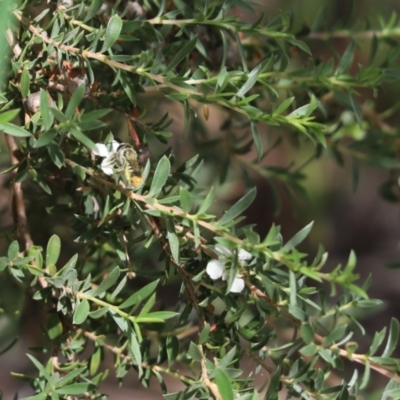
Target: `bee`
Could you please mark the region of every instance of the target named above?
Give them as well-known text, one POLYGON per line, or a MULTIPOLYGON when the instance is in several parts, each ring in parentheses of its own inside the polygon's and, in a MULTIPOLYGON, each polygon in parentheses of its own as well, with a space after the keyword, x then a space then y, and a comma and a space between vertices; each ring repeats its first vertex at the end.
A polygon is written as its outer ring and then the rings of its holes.
POLYGON ((121 173, 124 180, 135 188, 139 187, 143 182, 143 180, 138 155, 134 148, 130 144, 122 143, 117 149, 115 156, 115 165, 117 168, 117 172, 121 173))

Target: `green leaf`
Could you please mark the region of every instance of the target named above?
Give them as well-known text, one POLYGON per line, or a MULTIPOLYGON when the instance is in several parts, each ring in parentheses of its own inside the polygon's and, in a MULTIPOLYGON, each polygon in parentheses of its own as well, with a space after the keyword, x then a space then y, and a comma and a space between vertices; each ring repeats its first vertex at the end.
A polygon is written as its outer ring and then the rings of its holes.
POLYGON ((53 141, 53 140, 57 135, 58 133, 56 129, 54 128, 53 128, 49 130, 40 135, 40 136, 36 143, 36 147, 42 147, 46 146, 53 141))
POLYGON ((179 260, 180 256, 179 249, 180 248, 179 241, 178 237, 175 231, 174 222, 172 218, 167 218, 166 222, 167 230, 167 237, 172 255, 175 262, 179 264, 179 260))
POLYGON ((305 356, 312 356, 317 353, 317 346, 313 343, 311 343, 303 347, 299 350, 300 353, 305 356))
POLYGON ((304 240, 308 235, 312 228, 313 224, 313 222, 311 222, 292 237, 282 248, 282 252, 288 252, 294 248, 304 240))
POLYGON ((256 148, 258 158, 258 162, 261 158, 263 153, 263 144, 256 122, 252 121, 251 122, 251 129, 254 143, 256 148))
POLYGON ((18 255, 19 251, 19 246, 18 241, 14 240, 9 246, 7 255, 10 260, 14 260, 18 255))
POLYGON ((84 394, 85 392, 89 392, 95 389, 96 389, 96 385, 92 383, 78 382, 80 383, 75 383, 70 385, 62 386, 64 387, 57 388, 57 393, 61 395, 75 395, 84 394))
POLYGON ((214 200, 215 194, 214 186, 213 188, 212 186, 204 200, 201 204, 199 210, 197 214, 202 214, 206 212, 211 205, 214 200))
POLYGON ((86 15, 84 21, 85 22, 92 19, 100 9, 101 8, 103 4, 103 0, 92 0, 90 4, 90 6, 86 15))
POLYGON ((383 392, 381 400, 387 400, 391 399, 396 400, 400 398, 400 384, 397 380, 391 379, 386 386, 383 392))
POLYGON ((63 330, 63 326, 59 318, 56 314, 50 314, 50 315, 47 321, 47 333, 49 337, 50 340, 54 340, 60 336, 62 334, 63 330))
POLYGON ((86 369, 86 367, 82 367, 80 368, 76 368, 71 372, 64 376, 60 379, 57 382, 57 386, 60 387, 65 386, 65 385, 73 380, 83 373, 86 369))
POLYGON ((244 212, 251 204, 254 200, 256 195, 256 188, 253 188, 247 193, 236 203, 227 211, 224 214, 219 222, 222 225, 226 224, 244 212))
POLYGON ((22 98, 26 99, 29 93, 30 80, 29 71, 25 68, 24 68, 21 74, 20 85, 20 87, 22 98))
POLYGON ((121 309, 136 305, 145 299, 153 293, 157 286, 159 282, 159 279, 148 284, 136 292, 132 294, 129 298, 122 303, 119 307, 121 309))
POLYGON ((47 92, 41 89, 40 92, 40 109, 44 126, 45 126, 46 130, 50 129, 53 123, 54 117, 50 110, 49 101, 47 92))
POLYGON ((247 81, 244 84, 235 95, 236 96, 240 98, 243 98, 246 93, 254 86, 257 81, 259 75, 265 63, 266 62, 261 62, 249 73, 247 81))
POLYGON ((56 166, 59 168, 63 167, 65 165, 64 160, 65 159, 64 154, 60 147, 54 143, 49 143, 47 146, 48 154, 49 152, 50 157, 56 166))
POLYGON ((48 242, 46 250, 46 264, 47 268, 50 264, 56 264, 58 260, 60 254, 61 244, 60 238, 56 235, 52 235, 48 242))
POLYGON ((50 106, 50 110, 53 115, 59 122, 64 123, 68 123, 68 120, 65 115, 60 112, 57 108, 51 107, 50 106))
POLYGON ((95 350, 90 359, 90 364, 89 371, 91 376, 95 375, 99 368, 101 364, 102 358, 102 352, 101 347, 96 347, 95 350))
POLYGON ((300 328, 300 332, 302 337, 305 342, 305 343, 309 344, 313 343, 314 339, 314 334, 315 334, 314 330, 311 325, 312 324, 307 323, 303 323, 300 328))
POLYGON ((313 95, 309 104, 304 105, 291 112, 288 116, 289 117, 309 117, 316 108, 318 105, 318 103, 314 95, 313 95))
POLYGON ((202 360, 202 356, 196 344, 192 342, 190 342, 189 348, 187 352, 188 356, 190 357, 195 361, 200 361, 202 360))
POLYGON ((87 147, 92 150, 96 150, 97 148, 94 142, 81 132, 78 130, 74 128, 71 128, 71 134, 80 142, 87 147))
POLYGON ((204 327, 200 334, 199 339, 199 343, 202 344, 207 342, 209 337, 210 332, 210 328, 211 328, 209 324, 205 322, 204 327))
POLYGON ((51 380, 51 376, 50 375, 44 366, 33 356, 29 354, 27 354, 28 357, 39 371, 41 376, 47 381, 49 382, 51 380))
POLYGON ((0 124, 6 123, 12 120, 20 113, 20 109, 11 109, 13 110, 9 110, 2 113, 0 113, 0 124))
POLYGON ((177 65, 187 56, 193 51, 196 45, 197 40, 197 36, 195 36, 195 37, 185 44, 175 55, 169 63, 166 68, 166 71, 170 71, 177 65))
POLYGON ((327 347, 336 342, 346 333, 347 328, 347 324, 340 326, 335 329, 331 332, 329 334, 325 339, 323 343, 324 347, 327 347))
POLYGON ((90 305, 87 299, 83 299, 80 303, 78 303, 75 309, 73 317, 73 324, 78 325, 82 324, 87 318, 89 314, 90 310, 90 305))
POLYGON ((31 135, 32 134, 21 127, 7 122, 5 123, 0 123, 0 131, 4 131, 3 132, 12 136, 19 137, 30 137, 31 135))
POLYGON ((142 311, 138 317, 135 317, 135 322, 140 323, 163 323, 168 319, 170 319, 175 317, 180 314, 179 313, 171 311, 154 311, 156 312, 146 313, 142 315, 142 311))
POLYGON ((163 156, 158 163, 154 175, 149 192, 147 196, 150 197, 154 197, 158 195, 162 189, 166 182, 169 176, 171 167, 169 159, 165 156, 163 156))
POLYGON ((134 331, 130 325, 128 328, 128 332, 127 332, 131 353, 139 367, 140 368, 141 368, 142 360, 142 356, 139 344, 136 333, 134 331))
POLYGON ((302 41, 295 39, 291 38, 286 40, 288 41, 288 42, 297 47, 306 53, 310 55, 312 54, 307 44, 302 41))
POLYGON ((220 368, 217 368, 215 372, 215 383, 216 383, 220 393, 221 394, 221 398, 225 400, 233 400, 234 398, 234 394, 230 378, 229 377, 225 371, 220 368))
POLYGON ((97 288, 93 291, 92 296, 99 296, 101 295, 114 285, 120 275, 120 271, 119 267, 115 267, 101 283, 97 288))
POLYGON ((59 272, 59 273, 63 272, 62 273, 61 275, 63 276, 67 273, 75 268, 78 259, 78 255, 76 254, 73 256, 72 256, 70 260, 63 266, 59 272))
POLYGON ((109 113, 113 110, 105 108, 107 109, 98 109, 87 112, 84 113, 81 117, 81 122, 89 122, 100 119, 109 114, 109 113))
POLYGON ((346 49, 339 63, 335 72, 335 75, 339 75, 347 72, 351 66, 353 61, 354 54, 355 42, 356 41, 352 40, 351 41, 349 45, 346 49))
POLYGON ((192 205, 192 201, 190 192, 189 191, 185 189, 181 189, 179 194, 180 202, 181 207, 185 213, 189 213, 191 209, 192 205))
POLYGON ((297 306, 297 294, 296 277, 294 272, 293 271, 289 271, 289 301, 290 307, 294 307, 297 306))
POLYGON ((67 120, 71 120, 84 95, 86 89, 85 84, 80 84, 76 90, 74 92, 69 102, 68 103, 65 113, 65 118, 66 116, 67 120))
POLYGON ((399 331, 399 323, 397 319, 392 317, 389 331, 389 335, 386 346, 382 354, 382 357, 390 357, 395 349, 398 341, 399 331))
POLYGON ((121 32, 122 26, 122 21, 120 17, 116 14, 110 18, 109 22, 108 22, 103 45, 100 51, 100 53, 102 53, 108 50, 117 40, 121 32))
POLYGON ((175 363, 177 359, 179 352, 179 341, 176 336, 172 335, 171 335, 167 337, 166 343, 166 347, 168 360, 168 364, 171 365, 175 363))
POLYGON ((379 332, 376 332, 373 339, 372 343, 369 349, 368 354, 372 356, 373 355, 375 354, 379 346, 383 343, 386 333, 386 327, 379 332))
POLYGON ((283 113, 292 103, 295 98, 296 97, 292 97, 285 99, 277 108, 273 113, 273 115, 279 115, 283 113))

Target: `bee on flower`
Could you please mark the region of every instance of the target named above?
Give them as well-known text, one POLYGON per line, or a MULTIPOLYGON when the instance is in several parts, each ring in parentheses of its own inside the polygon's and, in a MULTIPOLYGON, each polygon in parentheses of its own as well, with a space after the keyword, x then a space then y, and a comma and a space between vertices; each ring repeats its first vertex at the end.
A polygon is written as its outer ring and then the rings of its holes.
POLYGON ((141 186, 143 182, 141 168, 139 164, 138 155, 134 148, 130 145, 125 143, 120 143, 114 140, 112 140, 106 144, 98 143, 96 145, 96 150, 92 152, 97 156, 102 157, 101 168, 106 175, 115 176, 122 179, 125 184, 129 187, 137 188, 141 186))

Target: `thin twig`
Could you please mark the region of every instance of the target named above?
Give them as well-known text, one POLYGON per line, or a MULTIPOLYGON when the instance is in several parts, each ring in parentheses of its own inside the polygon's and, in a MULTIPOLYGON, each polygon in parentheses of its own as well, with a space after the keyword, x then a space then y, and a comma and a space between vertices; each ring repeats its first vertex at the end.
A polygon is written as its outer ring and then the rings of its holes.
MULTIPOLYGON (((14 169, 13 173, 12 186, 13 191, 12 204, 13 216, 16 228, 17 237, 24 245, 24 250, 27 250, 34 245, 28 228, 28 224, 25 207, 24 196, 21 183, 15 181, 16 169, 14 169)), ((10 156, 10 161, 12 166, 18 165, 19 161, 16 155, 18 148, 14 137, 10 135, 6 134, 6 142, 9 150, 10 156)))
MULTIPOLYGON (((164 373, 173 377, 180 380, 180 381, 190 385, 194 384, 195 380, 188 377, 177 372, 161 366, 159 365, 152 365, 141 363, 142 368, 147 368, 160 373, 164 373)), ((132 357, 128 355, 122 354, 121 349, 110 344, 103 340, 101 340, 101 346, 106 349, 110 351, 123 359, 128 362, 133 361, 132 357)), ((83 335, 90 340, 96 343, 100 343, 97 341, 98 337, 93 333, 81 329, 77 332, 83 335)))

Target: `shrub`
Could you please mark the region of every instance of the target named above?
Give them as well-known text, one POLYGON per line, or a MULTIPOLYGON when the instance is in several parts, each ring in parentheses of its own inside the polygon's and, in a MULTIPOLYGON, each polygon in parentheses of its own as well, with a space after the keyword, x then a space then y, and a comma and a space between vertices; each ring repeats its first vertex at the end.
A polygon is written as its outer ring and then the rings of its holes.
MULTIPOLYGON (((14 375, 29 381, 35 393, 29 399, 105 398, 100 387, 109 373, 121 381, 133 369, 144 386, 159 384, 166 399, 258 399, 262 391, 266 399, 276 399, 285 392, 288 398, 321 399, 355 399, 369 389, 371 369, 389 378, 384 397, 400 398, 399 360, 393 357, 400 326, 395 318, 388 329, 376 333, 367 352, 357 353, 356 331, 365 332, 355 312, 381 303, 367 297, 368 282, 357 283, 356 256, 352 251, 346 265, 323 269, 328 257, 322 246, 313 257, 298 248, 313 227, 311 222, 287 241, 275 224, 264 237, 242 217, 257 195, 250 171, 256 171, 267 181, 278 205, 282 189, 293 196, 304 195, 304 166, 330 151, 338 161, 351 157, 356 180, 358 160, 368 160, 388 169, 399 168, 396 151, 397 135, 372 106, 367 112, 358 91, 362 88, 376 89, 400 76, 395 63, 398 52, 396 15, 375 30, 329 29, 316 23, 295 35, 290 14, 284 13, 269 21, 263 14, 247 23, 241 13, 254 11, 249 2, 238 0, 195 0, 191 2, 151 0, 106 2, 84 0, 8 5, 10 16, 1 24, 10 49, 9 71, 0 96, 0 128, 4 133, 11 161, 15 232, 9 235, 8 252, 0 260, 2 282, 18 281, 20 289, 17 294, 26 303, 37 302, 44 315, 33 322, 43 327, 46 343, 27 354, 37 371, 33 378, 15 371, 14 375), (349 44, 340 56, 319 61, 306 44, 309 37, 322 40, 344 36, 349 44), (238 200, 221 214, 216 206, 218 187, 239 178, 247 187, 238 200), (264 162, 266 157, 283 142, 293 147, 294 164, 276 167, 264 162), (359 34, 371 38, 368 65, 353 63, 359 34), (195 153, 180 162, 168 145, 181 141, 189 143, 195 153), (219 139, 212 138, 210 120, 216 116, 223 118, 219 139), (183 109, 182 137, 177 126, 170 128, 177 105, 183 109), (182 382, 181 391, 172 393, 164 382, 165 377, 182 382), (313 154, 300 168, 297 158, 309 143, 313 154), (267 377, 264 387, 253 383, 260 371, 267 377), (106 352, 113 353, 114 363, 112 367, 103 360, 106 352), (211 166, 219 171, 211 177, 203 172, 211 166), (330 377, 335 373, 342 378, 333 385, 330 377), (347 360, 352 374, 342 372, 347 360), (27 219, 25 196, 30 202, 27 219), (164 287, 174 292, 167 298, 164 287), (363 365, 362 375, 354 365, 363 365)), ((396 197, 396 180, 389 181, 384 192, 388 198, 396 197)))

